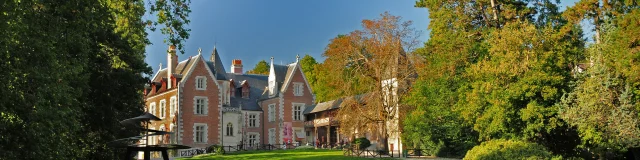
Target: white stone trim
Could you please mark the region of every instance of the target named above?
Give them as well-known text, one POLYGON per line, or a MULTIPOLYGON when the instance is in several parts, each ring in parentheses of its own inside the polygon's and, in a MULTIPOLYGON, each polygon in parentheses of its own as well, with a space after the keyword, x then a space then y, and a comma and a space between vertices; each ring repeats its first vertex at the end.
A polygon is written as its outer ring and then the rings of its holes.
POLYGON ((261 112, 257 111, 244 111, 246 112, 248 116, 247 115, 247 119, 248 123, 247 121, 248 128, 259 128, 261 125, 260 118, 261 120, 260 115, 261 117, 261 112), (251 115, 255 115, 256 117, 256 123, 254 127, 250 126, 250 117, 251 115))
POLYGON ((198 90, 206 90, 207 86, 207 78, 204 76, 196 76, 195 81, 195 89, 198 90), (202 81, 202 88, 200 88, 198 87, 199 83, 198 83, 201 79, 202 81))
POLYGON ((306 105, 307 104, 303 103, 292 102, 291 111, 292 111, 291 113, 292 117, 292 121, 304 121, 304 115, 303 113, 306 107, 306 105), (297 105, 301 105, 300 116, 300 120, 296 120, 295 117, 295 106, 297 105))
POLYGON ((293 94, 295 95, 293 96, 304 96, 304 87, 302 82, 293 82, 294 90, 293 94))
POLYGON ((169 109, 170 108, 169 114, 170 116, 168 117, 174 117, 177 111, 177 98, 176 96, 171 96, 173 97, 170 97, 169 109))
POLYGON ((208 115, 208 107, 209 109, 208 105, 209 103, 208 97, 204 96, 194 96, 193 101, 193 114, 196 115, 208 115), (198 114, 197 111, 197 104, 198 106, 197 101, 199 99, 204 99, 204 105, 203 112, 202 114, 198 114))
POLYGON ((280 106, 279 111, 279 115, 278 120, 279 118, 278 128, 279 126, 278 132, 279 136, 278 140, 279 144, 283 144, 283 139, 284 135, 283 133, 284 127, 283 129, 284 119, 284 97, 283 92, 280 92, 279 95, 279 104, 280 106))
POLYGON ((148 112, 155 116, 156 114, 156 102, 151 102, 147 111, 148 112))
POLYGON ((269 128, 268 131, 268 144, 275 144, 276 142, 276 128, 269 128))
POLYGON ((158 117, 162 119, 164 119, 166 116, 166 99, 162 99, 161 101, 160 99, 159 105, 160 103, 159 107, 159 111, 160 109, 159 115, 158 117))
POLYGON ((261 140, 260 142, 260 133, 258 132, 247 132, 247 142, 249 142, 249 135, 255 135, 256 139, 257 140, 253 143, 257 143, 260 144, 261 140))
POLYGON ((267 109, 268 113, 268 121, 271 122, 275 122, 276 118, 276 107, 275 103, 270 103, 272 104, 269 104, 267 109))
POLYGON ((208 125, 205 123, 194 123, 193 126, 193 140, 194 144, 204 144, 208 143, 208 125), (196 131, 196 127, 198 126, 202 126, 204 127, 203 140, 205 142, 197 142, 196 131))

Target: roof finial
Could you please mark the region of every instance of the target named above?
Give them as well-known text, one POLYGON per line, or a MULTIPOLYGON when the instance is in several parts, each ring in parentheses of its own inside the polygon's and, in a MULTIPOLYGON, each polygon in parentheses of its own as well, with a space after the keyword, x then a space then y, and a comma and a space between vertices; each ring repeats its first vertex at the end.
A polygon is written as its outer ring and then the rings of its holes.
POLYGON ((298 53, 296 56, 296 62, 298 62, 300 57, 298 53))
POLYGON ((160 63, 159 66, 159 70, 163 69, 162 68, 162 63, 160 63))
POLYGON ((200 55, 202 50, 200 47, 198 50, 198 54, 200 55))
POLYGON ((270 59, 271 60, 271 64, 273 64, 274 57, 272 55, 270 59))

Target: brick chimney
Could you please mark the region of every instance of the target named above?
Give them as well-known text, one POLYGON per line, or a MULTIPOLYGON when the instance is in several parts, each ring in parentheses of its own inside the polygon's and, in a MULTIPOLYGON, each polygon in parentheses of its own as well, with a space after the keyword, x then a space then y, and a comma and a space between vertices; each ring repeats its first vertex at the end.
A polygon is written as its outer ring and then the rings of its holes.
POLYGON ((176 49, 175 51, 176 46, 174 45, 170 45, 169 48, 167 56, 167 65, 168 63, 167 70, 167 77, 168 83, 167 89, 170 89, 174 86, 171 84, 175 84, 172 81, 172 76, 175 71, 178 62, 178 58, 176 54, 176 49))
POLYGON ((237 74, 243 74, 243 68, 242 61, 239 59, 234 59, 233 61, 232 59, 232 64, 231 69, 232 73, 237 74))

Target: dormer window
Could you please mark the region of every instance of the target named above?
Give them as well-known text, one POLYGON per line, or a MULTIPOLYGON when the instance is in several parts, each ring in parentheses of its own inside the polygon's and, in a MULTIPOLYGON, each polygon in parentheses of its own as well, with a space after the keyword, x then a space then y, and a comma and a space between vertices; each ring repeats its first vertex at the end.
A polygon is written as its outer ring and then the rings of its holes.
POLYGON ((242 98, 249 98, 249 92, 250 94, 249 90, 249 87, 243 87, 242 90, 242 98))

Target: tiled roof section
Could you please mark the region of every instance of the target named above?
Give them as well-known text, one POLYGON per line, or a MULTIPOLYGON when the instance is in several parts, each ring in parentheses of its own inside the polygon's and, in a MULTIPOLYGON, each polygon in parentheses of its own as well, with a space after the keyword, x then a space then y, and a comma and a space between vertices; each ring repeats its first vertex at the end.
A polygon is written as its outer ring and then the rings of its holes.
POLYGON ((288 70, 288 66, 284 65, 280 65, 274 64, 274 70, 276 78, 276 82, 280 83, 284 82, 288 70))
MULTIPOLYGON (((181 62, 180 61, 176 67, 176 70, 174 74, 184 75, 187 73, 187 69, 191 67, 194 63, 193 62, 195 59, 195 57, 190 57, 190 58, 181 62)), ((162 78, 166 78, 167 74, 167 69, 165 68, 160 70, 159 70, 157 74, 152 81, 153 82, 159 82, 162 78)))
POLYGON ((310 107, 307 107, 303 112, 304 114, 315 113, 333 109, 336 109, 341 107, 343 100, 342 98, 339 99, 330 101, 319 103, 310 107))
POLYGON ((230 105, 234 107, 239 107, 239 104, 242 104, 242 109, 245 110, 260 111, 261 109, 257 102, 262 96, 266 87, 268 86, 268 76, 264 75, 246 74, 242 74, 240 75, 232 73, 226 73, 226 77, 231 80, 232 79, 235 84, 233 84, 237 87, 235 93, 234 97, 229 98, 231 99, 230 105), (249 94, 249 98, 242 98, 242 91, 240 87, 242 82, 248 83, 250 87, 249 94))
MULTIPOLYGON (((345 98, 344 98, 340 98, 335 100, 324 102, 319 103, 306 108, 303 112, 303 114, 315 113, 334 109, 338 109, 344 105, 343 103, 345 98)), ((352 100, 354 98, 360 102, 358 103, 362 103, 366 102, 369 98, 372 98, 373 94, 369 93, 364 93, 366 94, 355 95, 357 96, 346 97, 346 99, 352 100)))

